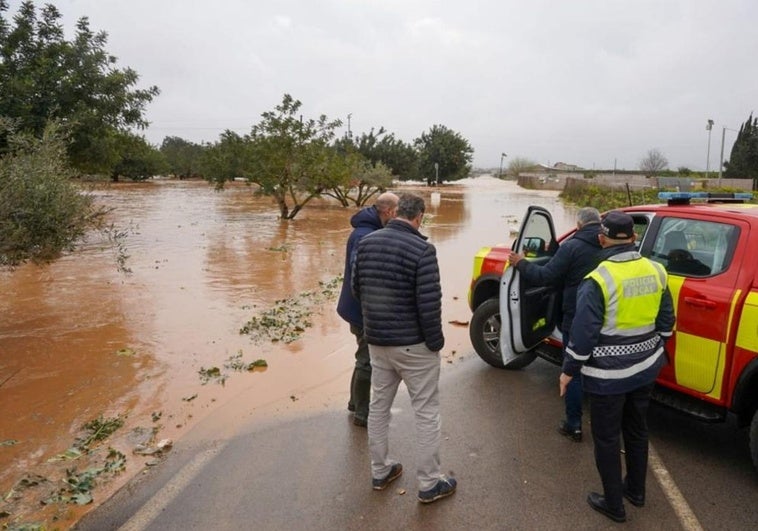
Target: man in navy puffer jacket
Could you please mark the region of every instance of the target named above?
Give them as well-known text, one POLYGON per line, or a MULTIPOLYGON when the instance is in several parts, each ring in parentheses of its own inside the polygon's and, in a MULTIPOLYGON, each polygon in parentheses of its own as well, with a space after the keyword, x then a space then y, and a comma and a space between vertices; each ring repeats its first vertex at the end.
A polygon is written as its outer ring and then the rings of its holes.
POLYGON ((351 270, 357 245, 361 238, 384 227, 389 220, 395 217, 399 197, 391 192, 384 192, 378 196, 374 205, 363 209, 353 215, 350 221, 353 228, 346 245, 345 265, 343 283, 337 306, 337 312, 350 326, 350 330, 356 339, 355 365, 351 381, 348 409, 354 412, 353 421, 355 425, 365 427, 368 419, 371 381, 371 368, 368 348, 363 331, 363 321, 360 303, 353 295, 351 289, 351 270))
POLYGON ((400 197, 396 218, 388 222, 387 226, 366 236, 359 242, 352 274, 353 293, 361 302, 364 328, 372 365, 372 393, 368 423, 369 450, 371 459, 372 485, 375 490, 382 490, 402 474, 402 465, 388 457, 388 432, 392 406, 400 381, 406 384, 416 418, 418 500, 422 503, 429 503, 453 494, 456 488, 456 480, 442 475, 439 457, 440 433, 439 395, 440 351, 444 345, 441 318, 441 291, 436 249, 419 232, 425 207, 423 199, 413 194, 404 194, 400 197))

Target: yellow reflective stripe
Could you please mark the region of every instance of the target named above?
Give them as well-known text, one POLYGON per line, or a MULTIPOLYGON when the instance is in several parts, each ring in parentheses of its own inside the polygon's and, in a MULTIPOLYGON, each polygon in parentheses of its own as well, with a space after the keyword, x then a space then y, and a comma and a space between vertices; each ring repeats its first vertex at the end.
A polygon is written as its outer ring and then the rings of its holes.
MULTIPOLYGON (((493 247, 484 247, 479 250, 476 254, 474 258, 474 263, 473 268, 472 279, 477 279, 481 276, 481 272, 483 267, 484 260, 491 251, 493 247)), ((474 284, 472 282, 469 287, 468 294, 468 301, 470 307, 472 304, 474 294, 473 291, 474 284)))
POLYGON ((481 275, 484 259, 488 256, 492 249, 492 247, 484 247, 479 250, 476 254, 474 258, 474 262, 472 278, 476 279, 481 275))
POLYGON ((676 332, 676 354, 674 361, 676 383, 684 387, 702 393, 712 393, 715 387, 715 368, 719 362, 720 352, 723 346, 721 342, 682 332, 676 332))
MULTIPOLYGON (((732 328, 733 320, 738 301, 741 295, 742 290, 736 289, 733 295, 730 307, 725 337, 725 341, 721 345, 720 351, 721 353, 718 360, 718 365, 716 371, 715 385, 712 392, 707 395, 717 399, 721 399, 722 393, 723 380, 725 369, 726 353, 728 346, 726 342, 729 338, 729 332, 732 328)), ((752 330, 756 330, 754 326, 752 330)))
POLYGON ((752 291, 747 296, 743 308, 735 343, 737 347, 754 352, 758 352, 758 292, 752 291))
POLYGON ((638 253, 629 253, 618 254, 603 262, 587 276, 597 282, 602 291, 605 303, 605 316, 601 333, 605 335, 634 336, 646 334, 655 330, 655 319, 666 279, 665 271, 655 262, 640 257, 638 253), (636 259, 628 259, 627 255, 636 255, 636 259))

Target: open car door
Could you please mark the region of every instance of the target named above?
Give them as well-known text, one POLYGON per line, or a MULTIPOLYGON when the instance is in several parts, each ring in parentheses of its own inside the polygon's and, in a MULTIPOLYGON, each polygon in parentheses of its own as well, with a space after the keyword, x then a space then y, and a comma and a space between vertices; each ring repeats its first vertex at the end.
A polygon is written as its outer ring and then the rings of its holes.
MULTIPOLYGON (((499 297, 500 313, 502 323, 500 341, 503 362, 506 368, 521 368, 533 361, 537 354, 532 350, 552 333, 556 327, 557 313, 555 306, 560 303, 560 292, 553 287, 534 287, 522 282, 518 270, 512 267, 506 267, 501 278, 499 297)), ((528 260, 537 263, 545 263, 554 255, 558 247, 552 218, 548 210, 537 206, 530 206, 522 223, 520 231, 513 247, 514 252, 523 253, 528 260)))

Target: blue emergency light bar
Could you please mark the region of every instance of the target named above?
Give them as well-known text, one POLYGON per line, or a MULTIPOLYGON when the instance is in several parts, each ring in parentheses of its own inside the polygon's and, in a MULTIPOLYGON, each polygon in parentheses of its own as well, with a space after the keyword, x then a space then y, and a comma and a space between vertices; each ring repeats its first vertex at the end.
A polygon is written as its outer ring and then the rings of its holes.
POLYGON ((689 204, 691 200, 701 200, 712 203, 742 203, 753 199, 752 193, 748 192, 659 192, 658 197, 661 200, 666 200, 670 205, 674 204, 678 205, 689 204))

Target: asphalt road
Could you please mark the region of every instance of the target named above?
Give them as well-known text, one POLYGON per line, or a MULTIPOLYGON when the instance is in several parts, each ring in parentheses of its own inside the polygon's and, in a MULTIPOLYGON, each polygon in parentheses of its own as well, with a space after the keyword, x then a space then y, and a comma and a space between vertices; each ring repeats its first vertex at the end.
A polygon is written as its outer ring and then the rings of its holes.
MULTIPOLYGON (((185 439, 161 465, 146 472, 81 521, 76 528, 81 531, 119 529, 131 530, 244 529, 270 530, 405 529, 511 529, 516 530, 607 529, 619 526, 590 509, 585 501, 588 491, 600 489, 587 424, 584 442, 577 444, 562 437, 555 431, 563 410, 557 387, 558 368, 538 359, 525 370, 513 372, 491 369, 472 354, 443 371, 441 382, 443 441, 441 452, 443 469, 460 481, 456 495, 426 506, 416 502, 413 418, 404 386, 400 388, 391 428, 391 452, 404 466, 405 474, 384 491, 376 492, 371 489, 365 430, 353 426, 343 405, 347 394, 343 393, 324 407, 302 415, 263 422, 251 420, 241 423, 233 438, 214 437, 212 423, 185 439)), ((758 525, 758 474, 750 463, 746 430, 737 430, 733 423, 706 426, 658 406, 650 412, 651 440, 655 458, 651 460, 646 507, 636 508, 627 503, 627 529, 756 529, 758 525)))

